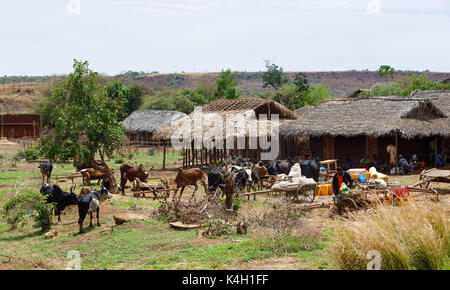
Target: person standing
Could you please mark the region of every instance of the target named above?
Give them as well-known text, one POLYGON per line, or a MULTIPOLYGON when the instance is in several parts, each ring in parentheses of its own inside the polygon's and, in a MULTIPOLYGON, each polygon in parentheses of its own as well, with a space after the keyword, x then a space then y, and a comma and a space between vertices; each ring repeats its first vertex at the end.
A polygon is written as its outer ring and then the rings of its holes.
POLYGON ((340 190, 342 183, 346 183, 347 187, 352 188, 353 186, 353 180, 350 174, 344 171, 343 171, 341 167, 338 167, 336 173, 333 177, 332 182, 333 192, 336 197, 340 194, 342 194, 341 190, 340 190))

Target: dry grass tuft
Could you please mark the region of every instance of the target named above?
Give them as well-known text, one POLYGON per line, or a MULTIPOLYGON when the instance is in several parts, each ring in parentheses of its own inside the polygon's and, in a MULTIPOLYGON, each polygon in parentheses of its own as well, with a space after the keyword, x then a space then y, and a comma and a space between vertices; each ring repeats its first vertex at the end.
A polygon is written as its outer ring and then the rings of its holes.
POLYGON ((369 252, 374 250, 380 252, 381 264, 381 269, 394 269, 398 270, 411 269, 431 270, 448 268, 449 262, 449 245, 450 241, 449 222, 445 215, 444 209, 434 204, 420 205, 413 203, 403 207, 393 207, 379 206, 369 213, 350 213, 350 220, 336 228, 336 235, 332 247, 333 256, 338 268, 343 269, 366 269, 371 258, 367 257, 369 252))

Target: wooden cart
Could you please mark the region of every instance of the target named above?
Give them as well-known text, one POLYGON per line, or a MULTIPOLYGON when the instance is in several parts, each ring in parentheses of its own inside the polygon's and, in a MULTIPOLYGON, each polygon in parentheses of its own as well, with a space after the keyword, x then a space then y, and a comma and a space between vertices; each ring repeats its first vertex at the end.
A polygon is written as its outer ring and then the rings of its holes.
POLYGON ((315 197, 318 192, 318 188, 317 184, 302 184, 294 188, 286 190, 283 190, 282 193, 285 194, 286 199, 292 201, 292 202, 307 203, 313 203, 315 199, 315 197))
POLYGON ((104 179, 106 175, 106 174, 104 169, 100 170, 97 170, 93 168, 86 168, 88 169, 83 169, 80 171, 82 175, 83 183, 85 186, 89 186, 91 182, 91 180, 98 180, 98 183, 100 183, 100 180, 104 179))
POLYGON ((249 192, 238 195, 242 197, 247 196, 249 200, 252 194, 255 201, 256 199, 256 195, 263 194, 270 194, 277 193, 285 195, 286 199, 293 202, 304 203, 310 204, 313 203, 318 192, 318 188, 317 184, 298 184, 298 186, 292 186, 292 188, 286 189, 288 188, 277 190, 270 189, 252 192, 249 192))

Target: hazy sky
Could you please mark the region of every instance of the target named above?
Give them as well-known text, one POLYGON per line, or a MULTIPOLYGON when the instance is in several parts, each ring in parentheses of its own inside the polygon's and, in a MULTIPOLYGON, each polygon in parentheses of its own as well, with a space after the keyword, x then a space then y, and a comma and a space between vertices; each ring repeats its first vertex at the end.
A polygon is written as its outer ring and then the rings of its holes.
POLYGON ((375 70, 382 64, 389 64, 398 69, 443 71, 450 72, 450 0, 444 0, 322 0, 130 0, 0 0, 0 75, 15 75, 19 74, 36 75, 66 73, 72 71, 72 59, 88 60, 94 70, 108 74, 116 74, 128 70, 170 72, 190 72, 219 71, 225 68, 242 71, 264 71, 264 59, 268 59, 283 67, 285 71, 311 71, 365 69, 375 70))

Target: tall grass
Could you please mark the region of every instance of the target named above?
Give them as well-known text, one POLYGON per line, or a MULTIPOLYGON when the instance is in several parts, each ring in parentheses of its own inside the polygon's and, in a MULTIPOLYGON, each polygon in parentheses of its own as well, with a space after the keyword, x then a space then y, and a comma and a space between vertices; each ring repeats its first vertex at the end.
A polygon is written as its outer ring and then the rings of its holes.
POLYGON ((337 227, 335 239, 332 245, 332 251, 337 268, 344 269, 366 269, 369 260, 367 256, 369 252, 375 250, 380 253, 381 263, 381 269, 395 269, 399 270, 412 269, 430 270, 445 269, 449 267, 449 245, 450 241, 449 222, 445 215, 445 210, 434 204, 419 205, 413 203, 403 207, 390 207, 380 206, 370 213, 359 213, 351 214, 350 220, 337 227))

